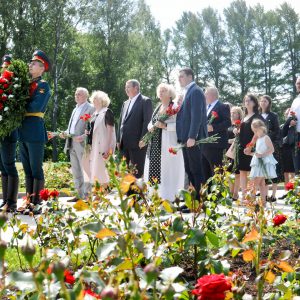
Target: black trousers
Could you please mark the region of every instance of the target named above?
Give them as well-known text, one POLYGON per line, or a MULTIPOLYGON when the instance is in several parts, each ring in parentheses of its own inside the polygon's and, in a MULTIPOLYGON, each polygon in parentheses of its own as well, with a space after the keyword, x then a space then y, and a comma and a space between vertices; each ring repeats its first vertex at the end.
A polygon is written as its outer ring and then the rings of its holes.
POLYGON ((205 182, 203 174, 202 163, 202 153, 201 146, 195 146, 193 147, 186 148, 188 147, 186 147, 182 149, 183 151, 183 155, 185 168, 185 172, 187 173, 189 181, 192 184, 196 191, 196 199, 199 199, 201 185, 205 182))
POLYGON ((203 149, 202 161, 203 167, 203 172, 205 180, 206 181, 211 177, 214 175, 214 168, 217 166, 221 166, 223 158, 224 150, 223 148, 215 148, 209 147, 209 148, 204 146, 203 149))
POLYGON ((121 151, 121 153, 126 159, 127 164, 129 165, 131 164, 135 166, 137 173, 134 175, 138 178, 140 178, 142 177, 144 172, 144 168, 146 153, 147 147, 145 147, 141 149, 140 148, 126 149, 122 148, 121 151))

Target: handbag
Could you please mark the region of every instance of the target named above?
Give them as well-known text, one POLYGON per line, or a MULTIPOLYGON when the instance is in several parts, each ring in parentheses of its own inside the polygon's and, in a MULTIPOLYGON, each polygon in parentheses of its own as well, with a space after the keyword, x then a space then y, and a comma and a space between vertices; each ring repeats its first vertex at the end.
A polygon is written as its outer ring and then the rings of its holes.
POLYGON ((225 156, 231 159, 234 159, 235 157, 235 143, 233 142, 225 154, 225 156))

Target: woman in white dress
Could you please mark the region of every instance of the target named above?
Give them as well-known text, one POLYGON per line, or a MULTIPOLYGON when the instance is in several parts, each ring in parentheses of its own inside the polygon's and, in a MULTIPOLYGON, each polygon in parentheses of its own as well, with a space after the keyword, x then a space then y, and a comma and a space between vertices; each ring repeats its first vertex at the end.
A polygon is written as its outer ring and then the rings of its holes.
POLYGON ((184 188, 184 182, 185 174, 183 157, 181 149, 178 151, 176 155, 170 153, 169 148, 178 146, 176 130, 176 114, 164 121, 160 121, 160 117, 165 114, 168 108, 175 109, 179 106, 173 100, 176 95, 173 86, 166 84, 160 84, 157 88, 157 96, 161 101, 154 111, 150 122, 148 125, 148 130, 153 131, 155 127, 160 130, 156 130, 148 146, 144 171, 144 180, 152 185, 157 183, 159 187, 159 195, 164 199, 174 201, 178 190, 184 188))
POLYGON ((104 187, 107 187, 109 180, 109 176, 106 167, 106 161, 109 155, 113 154, 116 144, 116 138, 114 121, 114 117, 112 111, 108 107, 110 103, 110 99, 106 93, 101 91, 94 91, 90 100, 94 104, 95 110, 90 121, 91 125, 90 133, 88 131, 89 144, 91 144, 91 150, 87 155, 83 157, 83 163, 84 175, 88 177, 89 181, 93 184, 97 181, 104 187))

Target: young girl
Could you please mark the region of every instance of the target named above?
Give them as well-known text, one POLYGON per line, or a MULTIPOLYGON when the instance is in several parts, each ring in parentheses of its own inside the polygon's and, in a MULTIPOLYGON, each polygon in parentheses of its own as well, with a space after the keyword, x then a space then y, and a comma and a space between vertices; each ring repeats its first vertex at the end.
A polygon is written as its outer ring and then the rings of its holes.
POLYGON ((262 120, 256 119, 251 123, 251 128, 254 133, 255 137, 257 138, 256 143, 255 152, 251 152, 250 148, 245 148, 245 154, 253 156, 250 164, 251 168, 250 176, 254 181, 255 186, 259 188, 261 197, 264 205, 266 200, 267 190, 265 182, 265 179, 271 179, 277 177, 276 171, 276 167, 277 162, 273 156, 274 148, 270 138, 267 134, 267 129, 264 122, 262 120))

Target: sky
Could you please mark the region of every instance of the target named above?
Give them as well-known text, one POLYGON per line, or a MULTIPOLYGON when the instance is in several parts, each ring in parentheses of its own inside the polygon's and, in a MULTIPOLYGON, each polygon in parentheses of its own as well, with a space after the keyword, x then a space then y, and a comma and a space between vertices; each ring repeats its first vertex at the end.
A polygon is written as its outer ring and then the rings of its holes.
MULTIPOLYGON (((144 0, 150 7, 152 13, 155 18, 160 24, 162 30, 175 26, 175 22, 181 17, 183 11, 190 11, 195 12, 200 11, 204 8, 210 6, 219 10, 221 14, 224 8, 228 8, 232 0, 212 0, 208 1, 198 0, 144 0)), ((255 0, 245 0, 249 6, 254 6, 258 3, 262 4, 266 10, 275 9, 279 7, 281 3, 286 2, 290 4, 294 8, 296 12, 300 14, 300 1, 298 0, 289 1, 277 0, 263 0, 259 1, 255 0)))

